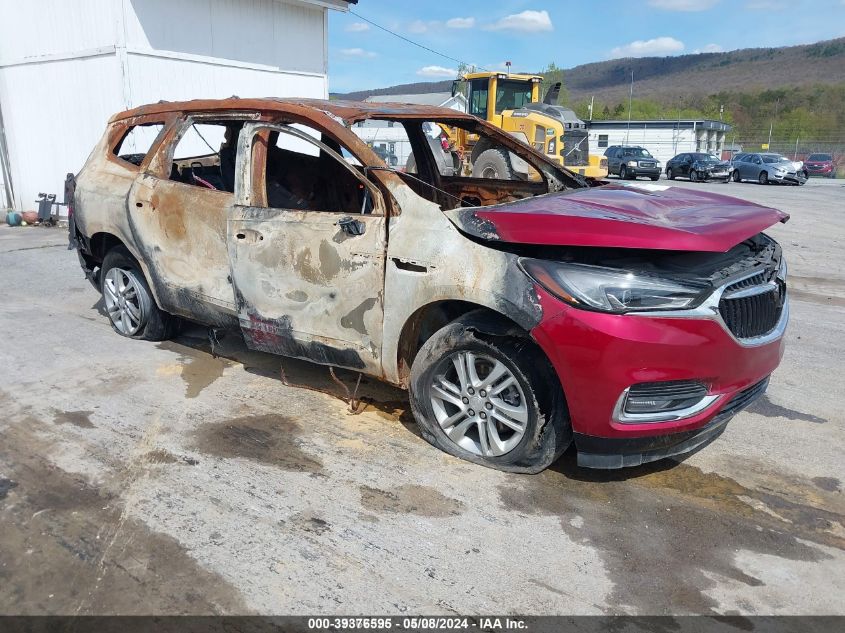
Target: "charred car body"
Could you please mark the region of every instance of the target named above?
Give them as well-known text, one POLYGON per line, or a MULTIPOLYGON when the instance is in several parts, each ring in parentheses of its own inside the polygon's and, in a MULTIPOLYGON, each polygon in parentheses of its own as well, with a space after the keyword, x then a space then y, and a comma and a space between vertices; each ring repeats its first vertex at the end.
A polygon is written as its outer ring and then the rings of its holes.
POLYGON ((114 330, 125 336, 153 341, 174 335, 179 318, 240 331, 251 348, 360 371, 409 389, 412 409, 426 439, 449 453, 481 464, 517 472, 536 472, 550 465, 574 440, 580 465, 602 468, 629 466, 688 451, 715 438, 734 414, 762 394, 781 357, 788 314, 784 262, 779 245, 760 231, 789 217, 779 211, 719 195, 654 185, 588 183, 484 121, 452 110, 431 107, 302 100, 232 99, 150 105, 116 115, 77 178, 71 234, 85 273, 101 291, 114 330), (440 171, 425 134, 431 124, 462 128, 528 165, 530 179, 498 180, 440 171), (416 159, 416 175, 393 170, 349 128, 364 119, 384 119, 406 128, 416 159))

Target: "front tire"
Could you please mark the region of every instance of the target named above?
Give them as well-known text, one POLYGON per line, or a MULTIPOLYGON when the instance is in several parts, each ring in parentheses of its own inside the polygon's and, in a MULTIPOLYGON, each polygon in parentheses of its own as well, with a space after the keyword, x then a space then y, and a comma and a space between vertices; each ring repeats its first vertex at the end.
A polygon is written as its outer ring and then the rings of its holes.
POLYGON ((675 180, 675 176, 676 177, 672 168, 668 168, 666 173, 667 177, 667 179, 671 180, 675 180))
POLYGON ((481 153, 473 164, 473 176, 476 177, 506 180, 514 180, 515 177, 507 156, 503 151, 495 149, 488 149, 481 153))
POLYGON ((767 172, 763 171, 761 171, 758 177, 758 180, 759 184, 763 185, 767 185, 769 181, 767 172))
POLYGON ((119 246, 109 251, 103 261, 100 273, 100 286, 107 315, 114 331, 124 337, 151 341, 160 341, 169 339, 176 333, 178 326, 178 318, 160 310, 156 304, 152 294, 138 263, 125 247, 119 246))
POLYGON ((690 171, 690 173, 689 178, 690 182, 698 182, 699 179, 698 172, 694 169, 690 171))
POLYGON ((733 171, 733 181, 737 183, 741 183, 741 178, 739 170, 738 169, 733 171))
POLYGON ((626 167, 624 165, 620 167, 619 178, 623 180, 629 179, 628 178, 628 176, 626 167))
POLYGON ((454 456, 485 466, 511 472, 536 473, 551 465, 572 442, 572 433, 559 383, 549 362, 529 339, 507 333, 484 334, 492 320, 476 313, 464 316, 439 330, 422 346, 412 365, 410 391, 411 407, 423 436, 429 443, 454 456))

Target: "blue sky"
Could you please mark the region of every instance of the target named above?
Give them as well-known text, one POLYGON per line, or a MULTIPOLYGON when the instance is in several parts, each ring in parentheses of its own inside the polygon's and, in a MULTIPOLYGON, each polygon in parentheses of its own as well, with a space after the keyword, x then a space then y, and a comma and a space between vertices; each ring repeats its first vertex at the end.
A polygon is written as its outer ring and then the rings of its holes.
MULTIPOLYGON (((491 70, 504 68, 504 61, 512 61, 512 70, 535 71, 553 62, 562 67, 626 56, 674 55, 743 48, 792 45, 845 36, 845 0, 614 0, 573 2, 532 0, 462 0, 458 1, 360 0, 358 5, 350 5, 352 11, 421 44, 459 60, 491 70)), ((333 93, 453 77, 458 63, 408 44, 351 14, 332 11, 329 18, 329 88, 333 93)))

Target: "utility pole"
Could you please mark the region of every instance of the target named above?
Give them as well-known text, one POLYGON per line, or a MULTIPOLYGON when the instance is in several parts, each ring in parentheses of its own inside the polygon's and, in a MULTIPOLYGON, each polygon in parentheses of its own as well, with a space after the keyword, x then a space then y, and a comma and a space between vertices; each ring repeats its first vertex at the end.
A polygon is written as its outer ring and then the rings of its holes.
POLYGON ((800 131, 796 138, 795 149, 793 160, 797 162, 797 156, 799 144, 800 135, 800 131))
POLYGON ((771 144, 773 128, 773 123, 776 119, 778 114, 779 106, 779 100, 777 98, 775 108, 775 113, 773 118, 770 123, 770 129, 768 143, 768 150, 771 151, 771 144))
POLYGON ((591 96, 591 100, 589 106, 589 121, 592 121, 593 115, 594 100, 594 96, 591 96))
POLYGON ((632 104, 633 90, 634 76, 634 72, 632 69, 631 74, 631 80, 629 98, 629 109, 625 143, 627 145, 629 141, 630 126, 632 113, 632 104))

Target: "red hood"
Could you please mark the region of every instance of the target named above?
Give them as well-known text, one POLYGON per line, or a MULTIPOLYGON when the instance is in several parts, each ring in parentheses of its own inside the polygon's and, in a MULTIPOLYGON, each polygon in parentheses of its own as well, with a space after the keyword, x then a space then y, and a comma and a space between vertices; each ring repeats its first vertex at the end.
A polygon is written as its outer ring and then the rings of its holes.
POLYGON ((690 188, 668 187, 642 183, 625 185, 615 183, 598 187, 547 195, 492 207, 454 209, 446 213, 460 229, 481 239, 527 244, 632 248, 723 252, 778 222, 786 222, 789 217, 787 213, 731 197, 690 188))

